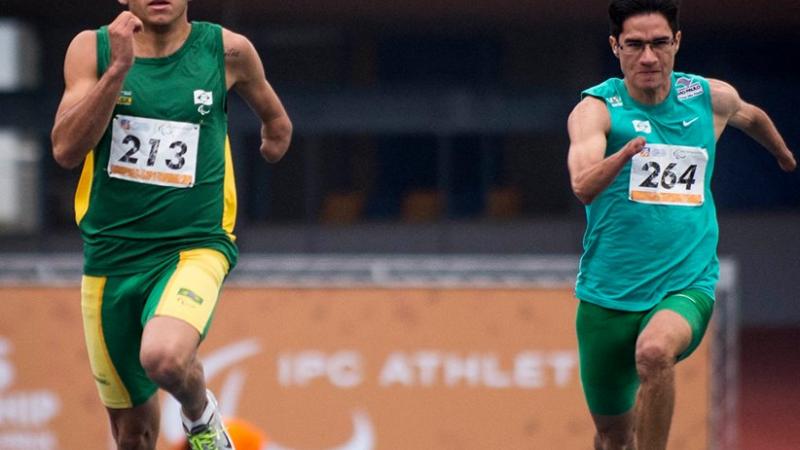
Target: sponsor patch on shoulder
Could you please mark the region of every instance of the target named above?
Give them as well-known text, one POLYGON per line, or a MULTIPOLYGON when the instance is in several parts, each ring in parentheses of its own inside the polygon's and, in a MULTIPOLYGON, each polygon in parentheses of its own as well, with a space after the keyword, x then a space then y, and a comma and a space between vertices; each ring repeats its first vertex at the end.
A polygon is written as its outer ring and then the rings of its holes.
POLYGON ((699 82, 687 77, 680 77, 676 82, 677 91, 677 95, 679 100, 685 100, 693 98, 701 95, 705 92, 702 86, 699 82))

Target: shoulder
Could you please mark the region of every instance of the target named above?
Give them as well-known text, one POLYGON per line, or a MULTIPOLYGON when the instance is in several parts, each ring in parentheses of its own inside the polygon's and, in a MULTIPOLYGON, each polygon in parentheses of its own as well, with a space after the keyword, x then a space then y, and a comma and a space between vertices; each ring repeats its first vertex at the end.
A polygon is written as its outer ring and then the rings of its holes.
POLYGON ((730 84, 724 81, 713 79, 707 79, 711 93, 712 107, 715 114, 726 116, 734 114, 741 107, 741 99, 737 90, 730 84))
POLYGON ((581 99, 578 103, 572 110, 572 114, 578 113, 579 114, 598 114, 603 113, 608 114, 608 109, 605 100, 601 98, 588 95, 581 99))
POLYGON ((259 62, 258 54, 252 42, 245 36, 227 29, 223 27, 222 32, 225 61, 227 67, 234 70, 243 69, 247 70, 248 67, 259 62))
POLYGON ((587 95, 575 106, 570 114, 570 121, 575 120, 597 120, 608 119, 609 115, 605 100, 591 95, 587 95))
POLYGON ((581 135, 597 133, 601 132, 606 133, 609 131, 611 124, 610 114, 604 100, 593 96, 586 96, 574 107, 568 118, 567 124, 569 133, 574 137, 581 135))
POLYGON ((222 30, 222 35, 226 56, 238 56, 252 48, 253 46, 249 39, 243 35, 232 31, 223 27, 222 30))
POLYGON ((618 92, 618 87, 622 84, 622 80, 618 78, 610 78, 581 92, 581 97, 584 98, 588 97, 609 98, 614 97, 618 92))
POLYGON ((249 39, 243 35, 223 28, 223 41, 225 66, 230 87, 240 83, 258 79, 263 77, 263 71, 260 58, 255 48, 249 39))
POLYGON ((65 59, 65 70, 69 71, 70 69, 83 70, 89 69, 92 73, 95 69, 97 64, 97 30, 84 30, 76 35, 72 40, 69 45, 65 59))
POLYGON ((84 30, 77 34, 70 43, 68 51, 82 53, 95 52, 97 47, 97 35, 100 30, 84 30))
POLYGON ((723 100, 728 99, 732 97, 738 97, 738 92, 732 85, 727 82, 721 80, 708 78, 707 80, 711 91, 712 98, 717 97, 723 100))

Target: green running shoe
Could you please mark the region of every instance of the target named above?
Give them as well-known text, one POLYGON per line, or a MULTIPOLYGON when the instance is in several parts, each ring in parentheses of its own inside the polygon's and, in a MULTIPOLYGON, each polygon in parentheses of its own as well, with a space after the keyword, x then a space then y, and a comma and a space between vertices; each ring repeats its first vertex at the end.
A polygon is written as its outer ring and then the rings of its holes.
POLYGON ((210 390, 207 390, 207 405, 202 417, 202 424, 192 426, 193 422, 184 416, 183 411, 181 411, 181 417, 184 429, 186 433, 188 441, 192 450, 236 450, 225 427, 224 426, 216 399, 210 390))

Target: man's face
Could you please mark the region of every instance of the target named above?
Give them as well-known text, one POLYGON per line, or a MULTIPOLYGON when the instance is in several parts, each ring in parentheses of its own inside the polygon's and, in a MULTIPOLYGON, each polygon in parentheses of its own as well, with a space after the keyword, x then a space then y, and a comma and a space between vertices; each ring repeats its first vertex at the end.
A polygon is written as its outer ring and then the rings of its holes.
POLYGON ((674 35, 665 17, 657 13, 647 13, 630 17, 623 23, 622 31, 617 39, 610 37, 610 44, 615 55, 619 58, 622 71, 627 81, 634 88, 642 90, 653 90, 661 88, 668 84, 674 65, 675 56, 679 47, 681 35, 680 31, 674 35))
POLYGON ((166 26, 185 16, 188 0, 119 0, 120 4, 127 5, 130 11, 139 18, 147 25, 156 26, 166 26))

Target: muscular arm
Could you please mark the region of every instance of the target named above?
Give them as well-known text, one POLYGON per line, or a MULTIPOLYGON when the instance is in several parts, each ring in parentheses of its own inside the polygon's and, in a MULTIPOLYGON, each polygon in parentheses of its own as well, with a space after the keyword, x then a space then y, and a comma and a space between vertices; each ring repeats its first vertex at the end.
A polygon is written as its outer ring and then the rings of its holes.
POLYGON ((98 143, 108 124, 125 77, 133 62, 133 33, 142 29, 141 21, 126 10, 119 15, 109 27, 112 58, 108 70, 98 80, 97 73, 96 40, 95 31, 83 31, 75 37, 68 48, 64 63, 65 90, 57 111, 51 135, 53 155, 58 164, 66 168, 74 168, 82 162, 89 150, 98 143))
POLYGON ((226 76, 228 87, 233 89, 241 96, 260 119, 262 123, 261 130, 262 142, 260 150, 263 157, 269 162, 273 163, 279 161, 287 151, 290 143, 292 131, 292 124, 277 95, 266 79, 261 59, 250 41, 242 35, 234 33, 228 30, 223 30, 226 66, 226 76))
POLYGON ((589 204, 614 180, 626 163, 642 149, 645 143, 644 138, 636 138, 627 143, 621 150, 606 158, 604 157, 607 144, 607 137, 610 127, 610 117, 606 107, 601 100, 591 97, 586 97, 574 108, 568 119, 568 130, 570 141, 568 164, 572 188, 577 198, 584 204, 589 204))
POLYGON ((65 88, 55 119, 51 135, 53 155, 58 164, 65 168, 73 168, 80 164, 89 150, 97 144, 107 126, 124 79, 120 74, 107 73, 99 81, 96 74, 96 40, 94 31, 84 31, 75 37, 68 49, 64 66, 65 88))
POLYGON ((787 146, 771 119, 762 109, 746 102, 741 99, 737 91, 730 84, 717 80, 710 79, 712 106, 714 112, 715 134, 718 139, 727 124, 732 126, 742 131, 764 147, 775 157, 780 167, 785 171, 793 171, 796 167, 796 162, 794 156, 787 146))

